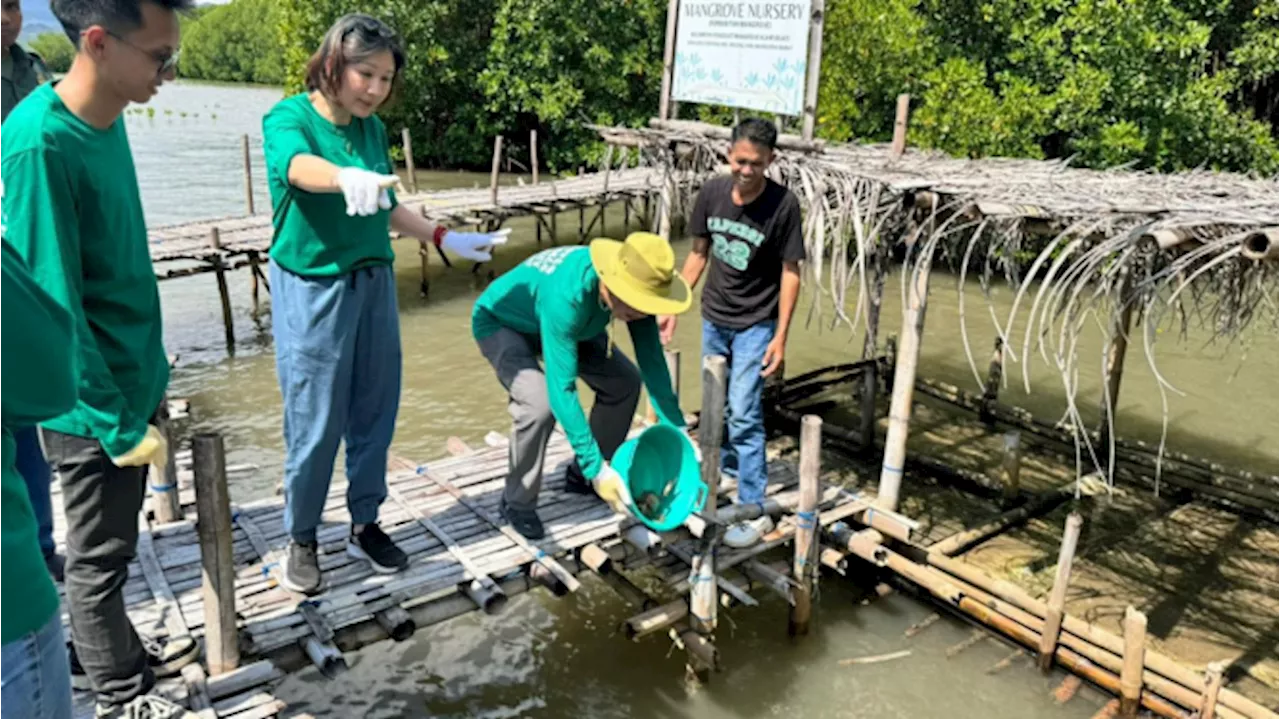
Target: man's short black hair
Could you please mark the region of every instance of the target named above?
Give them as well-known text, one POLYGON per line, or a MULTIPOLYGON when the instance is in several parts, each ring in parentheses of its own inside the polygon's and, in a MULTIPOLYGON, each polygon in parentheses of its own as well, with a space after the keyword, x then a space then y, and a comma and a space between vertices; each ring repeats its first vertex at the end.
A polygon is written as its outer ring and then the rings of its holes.
POLYGON ((175 11, 186 11, 194 5, 193 0, 51 0, 51 10, 74 45, 79 48, 80 34, 86 29, 95 25, 101 26, 114 33, 122 35, 137 29, 142 23, 141 7, 143 3, 152 3, 164 9, 175 11))
POLYGON ((777 137, 778 133, 775 125, 770 121, 759 118, 747 118, 739 123, 731 132, 731 144, 735 144, 740 140, 748 140, 757 145, 772 150, 776 149, 777 137))

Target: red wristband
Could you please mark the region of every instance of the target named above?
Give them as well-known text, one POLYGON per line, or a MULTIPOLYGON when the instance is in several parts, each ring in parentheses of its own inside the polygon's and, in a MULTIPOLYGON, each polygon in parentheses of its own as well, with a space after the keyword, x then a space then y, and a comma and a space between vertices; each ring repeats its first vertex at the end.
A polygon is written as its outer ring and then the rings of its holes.
POLYGON ((445 226, 439 225, 434 232, 432 240, 434 245, 437 247, 441 246, 443 239, 448 230, 445 226))

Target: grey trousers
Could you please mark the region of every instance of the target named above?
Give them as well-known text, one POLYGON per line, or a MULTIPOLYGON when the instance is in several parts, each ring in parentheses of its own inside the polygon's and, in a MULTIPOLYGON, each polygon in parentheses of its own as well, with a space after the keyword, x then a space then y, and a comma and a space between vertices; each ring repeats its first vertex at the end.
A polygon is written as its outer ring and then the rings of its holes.
MULTIPOLYGON (((538 338, 504 328, 479 342, 481 352, 494 368, 500 382, 509 394, 508 407, 513 423, 509 447, 510 468, 504 495, 507 504, 515 509, 535 509, 541 484, 547 443, 556 423, 549 405, 546 379, 538 360, 540 345, 538 338)), ((579 377, 597 394, 588 423, 606 461, 610 459, 627 434, 640 396, 641 380, 638 368, 616 346, 609 356, 606 334, 578 344, 579 377)))
POLYGON ((127 616, 123 590, 128 577, 128 565, 135 558, 138 533, 138 517, 146 492, 147 467, 117 468, 97 440, 42 429, 42 441, 48 459, 61 483, 66 521, 66 546, 65 584, 72 639, 78 659, 96 691, 99 703, 122 704, 151 689, 155 680, 137 632, 127 616))

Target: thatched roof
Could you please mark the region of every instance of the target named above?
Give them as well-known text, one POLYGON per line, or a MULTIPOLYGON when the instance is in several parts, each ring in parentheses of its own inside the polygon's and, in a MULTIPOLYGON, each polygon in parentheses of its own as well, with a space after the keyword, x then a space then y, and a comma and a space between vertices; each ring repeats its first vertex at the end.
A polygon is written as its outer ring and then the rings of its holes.
MULTIPOLYGON (((774 176, 797 193, 806 212, 805 229, 814 286, 838 320, 857 328, 866 316, 869 281, 882 254, 904 244, 909 249, 903 280, 940 260, 962 273, 979 272, 985 284, 1001 274, 1015 291, 1014 309, 1005 317, 992 316, 1011 358, 1023 363, 1022 379, 1031 389, 1027 364, 1033 351, 1060 372, 1069 407, 1065 421, 1085 430, 1074 404, 1078 377, 1077 338, 1087 323, 1119 328, 1128 341, 1130 319, 1136 322, 1132 345, 1141 342, 1162 392, 1178 390, 1160 374, 1151 349, 1156 327, 1172 324, 1184 331, 1193 324, 1207 329, 1213 337, 1236 338, 1257 318, 1276 326, 1278 190, 1276 180, 1209 171, 1157 174, 1121 168, 1103 171, 1070 167, 1069 162, 1008 159, 961 159, 934 152, 909 151, 897 156, 886 145, 826 144, 783 135, 774 176), (1014 327, 1019 317, 1030 317, 1025 326, 1014 327)), ((609 143, 639 148, 642 163, 664 168, 681 179, 697 179, 722 171, 729 129, 693 122, 653 121, 650 128, 596 128, 609 143)), ((691 201, 690 188, 672 198, 677 214, 691 201)), ((969 361, 979 386, 984 382, 968 347, 969 361)))

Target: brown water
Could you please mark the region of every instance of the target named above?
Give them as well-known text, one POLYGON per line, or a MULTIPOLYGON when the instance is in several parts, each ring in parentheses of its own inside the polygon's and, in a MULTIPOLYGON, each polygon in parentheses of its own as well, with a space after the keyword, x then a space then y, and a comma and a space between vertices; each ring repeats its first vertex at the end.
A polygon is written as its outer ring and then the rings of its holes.
MULTIPOLYGON (((380 644, 352 655, 353 671, 332 684, 307 671, 287 680, 279 696, 318 716, 603 716, 1040 717, 1088 717, 1101 703, 1092 693, 1059 708, 1046 696, 1051 684, 1023 662, 994 676, 984 671, 1009 651, 988 640, 950 662, 941 651, 969 634, 959 622, 943 622, 907 643, 901 631, 931 610, 897 595, 857 607, 838 581, 826 583, 814 635, 795 645, 786 640, 784 608, 767 599, 761 609, 739 612, 717 641, 729 669, 708 689, 688 694, 681 681, 681 664, 662 639, 631 645, 612 631, 629 610, 605 588, 595 585, 570 600, 522 595, 501 618, 469 616, 420 632, 405 645, 380 644), (911 647, 912 657, 878 665, 839 668, 837 659, 894 651, 911 647)), ((226 436, 230 463, 256 463, 263 471, 231 488, 238 501, 270 494, 281 468, 281 410, 270 340, 270 317, 251 318, 247 272, 230 277, 238 343, 233 358, 224 349, 214 278, 207 275, 161 283, 167 348, 180 356, 169 394, 192 400, 192 430, 218 430, 226 436)), ((477 445, 487 431, 507 428, 505 396, 469 336, 469 311, 479 289, 465 268, 448 271, 432 263, 430 299, 420 297, 416 243, 395 243, 404 348, 404 384, 393 451, 420 461, 440 456, 450 434, 477 445)), ((129 126, 149 222, 156 224, 240 213, 243 209, 239 137, 247 131, 253 138, 259 209, 267 208, 260 163, 260 117, 279 96, 276 90, 182 84, 164 88, 154 103, 156 116, 130 115, 129 126)), ((1247 362, 1241 345, 1207 346, 1159 335, 1156 352, 1162 372, 1187 395, 1170 397, 1169 443, 1178 449, 1273 473, 1277 463, 1277 342, 1274 328, 1262 328, 1249 336, 1247 362)), ((920 373, 971 389, 976 387, 960 341, 956 280, 939 275, 931 293, 920 373)), ((793 373, 858 357, 861 334, 804 319, 812 302, 806 291, 789 348, 788 369, 793 373)), ((1159 440, 1162 410, 1140 344, 1130 350, 1118 419, 1121 434, 1159 440)), ((1055 420, 1063 409, 1059 377, 1032 353, 1032 395, 1022 392, 1019 365, 1005 398, 1055 420)), ((698 322, 693 314, 680 325, 675 345, 683 350, 684 405, 692 410, 697 401, 698 322)), ((994 333, 981 292, 966 287, 969 336, 979 366, 984 369, 994 333)), ((1101 334, 1082 340, 1082 363, 1080 401, 1087 410, 1097 406, 1101 334)), ((532 223, 515 219, 512 244, 502 249, 493 266, 501 273, 534 251, 532 223)), ((432 187, 466 186, 487 181, 482 175, 421 172, 420 185, 432 187)), ((897 333, 901 315, 896 278, 887 289, 882 335, 897 333)), ((991 300, 999 317, 1007 315, 1011 292, 1001 287, 991 300)), ((608 235, 621 235, 621 211, 609 214, 608 235)))

